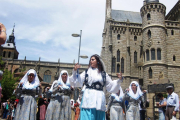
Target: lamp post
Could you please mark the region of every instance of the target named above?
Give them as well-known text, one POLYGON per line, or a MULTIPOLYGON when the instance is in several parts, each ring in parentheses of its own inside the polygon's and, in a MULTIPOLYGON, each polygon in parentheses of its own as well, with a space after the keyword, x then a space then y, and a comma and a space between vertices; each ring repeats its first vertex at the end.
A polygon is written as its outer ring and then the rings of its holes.
POLYGON ((78 65, 79 63, 80 52, 81 42, 82 30, 80 30, 80 34, 72 34, 73 37, 80 37, 79 46, 78 59, 78 65))
MULTIPOLYGON (((73 37, 80 37, 79 46, 78 59, 78 63, 79 65, 79 61, 80 57, 82 58, 86 58, 85 59, 89 57, 85 55, 81 55, 81 57, 80 54, 81 42, 82 30, 80 30, 80 34, 72 34, 73 37)), ((74 96, 74 100, 77 100, 78 96, 78 93, 76 87, 75 89, 74 96)), ((77 79, 78 77, 78 73, 79 73, 77 69, 77 79)))

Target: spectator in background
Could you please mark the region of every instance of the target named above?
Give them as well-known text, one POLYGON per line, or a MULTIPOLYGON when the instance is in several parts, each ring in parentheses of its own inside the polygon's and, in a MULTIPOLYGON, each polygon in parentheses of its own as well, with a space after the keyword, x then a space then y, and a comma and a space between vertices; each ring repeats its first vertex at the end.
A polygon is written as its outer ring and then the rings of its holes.
POLYGON ((6 30, 5 26, 1 23, 0 24, 0 45, 4 44, 6 40, 6 30))
POLYGON ((17 103, 15 100, 12 106, 12 109, 11 120, 14 120, 15 114, 17 103))
POLYGON ((140 118, 140 120, 145 120, 146 115, 145 117, 146 113, 146 107, 150 107, 148 106, 147 106, 148 101, 147 100, 147 90, 146 90, 141 87, 140 86, 141 92, 145 93, 146 91, 146 94, 144 94, 144 100, 146 104, 145 106, 143 106, 143 102, 141 99, 139 102, 140 118))
POLYGON ((75 109, 76 109, 75 112, 75 120, 79 120, 80 112, 80 108, 79 107, 80 103, 78 102, 77 101, 74 105, 75 109))
POLYGON ((173 118, 174 117, 176 117, 176 115, 179 110, 179 98, 177 94, 173 92, 174 90, 173 91, 173 86, 167 86, 166 88, 168 95, 167 100, 167 104, 165 116, 165 120, 169 120, 173 118))
POLYGON ((166 109, 165 111, 167 103, 166 98, 164 98, 162 93, 160 93, 156 96, 159 98, 160 102, 156 103, 159 110, 158 109, 159 113, 159 120, 165 120, 165 115, 166 109))
POLYGON ((3 119, 6 119, 8 117, 10 110, 9 112, 10 106, 10 101, 8 99, 6 103, 5 103, 3 115, 3 119))
POLYGON ((46 98, 39 98, 38 103, 38 109, 37 116, 37 120, 45 120, 45 116, 47 107, 47 103, 46 98))

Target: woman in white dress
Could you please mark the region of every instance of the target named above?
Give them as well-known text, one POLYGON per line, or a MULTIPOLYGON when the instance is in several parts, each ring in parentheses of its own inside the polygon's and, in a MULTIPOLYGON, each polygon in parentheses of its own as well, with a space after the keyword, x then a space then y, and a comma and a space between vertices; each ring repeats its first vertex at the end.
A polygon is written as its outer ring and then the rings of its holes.
POLYGON ((105 120, 106 102, 105 95, 103 91, 103 88, 106 88, 106 90, 112 93, 117 93, 118 91, 123 78, 121 74, 118 74, 119 79, 117 80, 113 80, 113 82, 107 73, 105 73, 105 69, 104 64, 100 56, 96 54, 90 57, 89 66, 89 68, 85 71, 80 74, 80 76, 77 72, 77 69, 80 68, 80 65, 76 64, 73 71, 73 75, 70 78, 70 84, 75 87, 82 87, 84 82, 86 87, 84 91, 81 103, 81 107, 80 118, 82 120, 105 120))
POLYGON ((110 119, 113 120, 124 120, 123 110, 124 106, 123 108, 124 105, 122 101, 122 99, 124 95, 122 88, 120 86, 118 93, 115 94, 113 93, 110 95, 109 100, 107 107, 107 111, 109 111, 110 108, 110 119))
POLYGON ((123 98, 123 101, 127 100, 129 104, 128 105, 126 113, 126 120, 140 120, 139 106, 139 102, 141 101, 143 102, 143 106, 145 107, 145 103, 144 96, 146 93, 143 94, 143 92, 141 92, 138 82, 134 81, 132 81, 129 87, 129 90, 128 91, 130 92, 126 92, 123 98))
POLYGON ((16 95, 19 99, 19 102, 16 108, 15 119, 16 120, 36 120, 36 114, 37 108, 36 97, 41 96, 42 91, 38 77, 36 71, 34 69, 30 69, 24 76, 21 80, 16 91, 16 95))
POLYGON ((71 120, 71 109, 70 96, 72 92, 71 86, 70 85, 68 72, 66 70, 62 70, 60 74, 59 79, 53 82, 53 84, 47 94, 47 97, 51 99, 46 112, 46 116, 45 119, 48 120, 71 120))

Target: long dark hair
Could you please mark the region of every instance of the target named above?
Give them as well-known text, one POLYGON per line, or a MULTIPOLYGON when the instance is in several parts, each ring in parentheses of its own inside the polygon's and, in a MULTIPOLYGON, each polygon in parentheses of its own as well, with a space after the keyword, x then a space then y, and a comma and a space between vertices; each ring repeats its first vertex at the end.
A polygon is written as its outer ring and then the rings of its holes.
POLYGON ((89 66, 88 67, 92 66, 91 65, 90 62, 91 64, 91 58, 94 57, 95 57, 95 58, 97 62, 99 72, 105 71, 104 70, 102 63, 99 58, 101 56, 94 54, 96 55, 92 55, 90 58, 89 62, 89 66))

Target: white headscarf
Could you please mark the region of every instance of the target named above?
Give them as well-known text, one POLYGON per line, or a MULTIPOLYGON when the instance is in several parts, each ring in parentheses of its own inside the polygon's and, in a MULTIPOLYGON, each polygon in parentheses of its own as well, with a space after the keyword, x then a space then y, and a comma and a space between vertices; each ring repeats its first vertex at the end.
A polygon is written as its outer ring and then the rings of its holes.
POLYGON ((34 69, 30 69, 24 76, 21 80, 20 83, 23 83, 23 88, 30 89, 32 89, 38 87, 40 84, 39 79, 35 70, 34 69), (28 75, 32 73, 33 75, 34 73, 34 77, 35 77, 33 81, 30 83, 29 83, 28 79, 28 75))
POLYGON ((52 92, 54 84, 59 82, 57 81, 59 80, 55 80, 51 86, 52 87, 48 90, 51 92, 52 92))
POLYGON ((122 101, 122 99, 124 95, 123 91, 121 87, 121 85, 119 89, 120 91, 119 97, 117 94, 112 93, 112 94, 110 95, 114 97, 116 101, 122 101))
POLYGON ((69 89, 70 87, 69 76, 67 71, 66 70, 62 70, 58 79, 59 85, 62 85, 62 88, 65 89, 69 89), (65 73, 67 73, 67 79, 66 83, 63 82, 62 77, 62 75, 65 73))
POLYGON ((136 100, 140 98, 138 97, 141 97, 143 94, 140 89, 138 82, 134 81, 132 81, 129 87, 129 92, 127 94, 131 97, 136 100), (131 87, 132 84, 134 84, 138 87, 137 88, 136 94, 135 95, 131 87))

